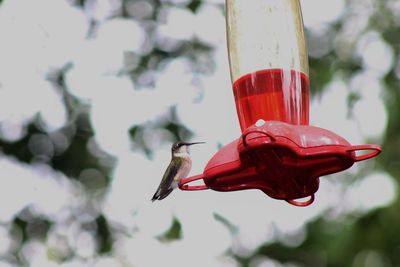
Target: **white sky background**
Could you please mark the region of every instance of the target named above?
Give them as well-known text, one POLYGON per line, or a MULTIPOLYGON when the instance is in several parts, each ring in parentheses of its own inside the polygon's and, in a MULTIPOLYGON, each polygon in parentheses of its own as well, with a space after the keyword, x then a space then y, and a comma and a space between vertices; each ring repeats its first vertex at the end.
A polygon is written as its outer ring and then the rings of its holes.
MULTIPOLYGON (((171 60, 162 73, 156 73, 156 90, 135 90, 127 77, 117 75, 122 66, 124 50, 140 53, 146 34, 137 21, 124 19, 106 20, 118 1, 103 0, 91 1, 85 13, 62 0, 7 0, 0 7, 0 134, 11 142, 24 136, 24 125, 39 111, 51 132, 66 124, 66 114, 59 95, 43 75, 53 68, 58 68, 72 60, 73 67, 66 77, 67 86, 74 95, 91 104, 91 117, 97 140, 101 147, 118 159, 110 191, 100 210, 110 222, 123 227, 129 234, 120 236, 115 244, 116 252, 108 257, 94 258, 94 243, 92 234, 78 228, 76 223, 63 221, 67 214, 77 208, 84 201, 78 197, 81 188, 66 177, 43 166, 25 165, 4 157, 0 159, 0 203, 8 203, 0 209, 0 221, 7 223, 0 225, 0 256, 15 250, 17 240, 11 240, 7 225, 18 212, 31 204, 38 213, 57 221, 57 226, 50 231, 48 240, 27 243, 22 254, 34 266, 60 266, 67 267, 90 266, 188 266, 188 262, 196 261, 196 266, 236 266, 236 262, 222 255, 230 248, 244 255, 251 252, 261 244, 279 239, 291 246, 298 244, 305 238, 304 224, 325 210, 333 209, 333 217, 356 210, 363 211, 390 203, 397 193, 392 179, 385 173, 372 173, 356 184, 345 190, 336 181, 347 176, 338 173, 338 179, 323 178, 314 204, 306 208, 293 207, 285 202, 271 199, 259 191, 246 191, 223 193, 210 191, 190 192, 177 191, 161 202, 151 203, 150 199, 159 183, 170 158, 170 145, 156 146, 152 162, 140 153, 131 151, 128 130, 132 125, 154 120, 176 104, 179 120, 196 134, 193 140, 208 143, 190 148, 194 163, 192 174, 200 173, 210 157, 216 152, 218 143, 226 144, 240 135, 229 74, 226 46, 224 18, 215 5, 223 0, 208 0, 196 15, 178 7, 168 8, 165 24, 159 27, 159 37, 175 40, 189 40, 194 36, 213 46, 216 71, 212 76, 198 76, 204 88, 202 102, 195 102, 199 90, 192 82, 193 76, 185 59, 171 60), (169 244, 160 243, 155 237, 170 227, 174 215, 182 223, 183 239, 169 244), (47 252, 50 247, 63 252, 73 249, 78 251, 75 260, 61 264, 49 260, 47 252), (238 233, 234 236, 212 216, 214 212, 222 215, 239 228, 238 233), (100 21, 96 38, 86 39, 88 26, 87 14, 100 21), (370 194, 378 185, 383 195, 370 194)), ((376 32, 362 32, 363 16, 368 16, 369 8, 359 9, 366 14, 355 15, 349 28, 358 23, 358 32, 350 29, 337 39, 350 40, 361 36, 353 54, 361 59, 364 69, 354 77, 350 84, 343 83, 340 77, 334 77, 322 96, 312 100, 311 108, 311 124, 329 129, 345 137, 353 144, 362 144, 367 137, 380 141, 387 123, 387 116, 381 96, 383 86, 379 80, 393 65, 393 51, 376 32), (362 96, 354 107, 353 116, 349 119, 346 98, 350 92, 356 92, 362 96)), ((302 0, 305 25, 314 33, 328 31, 331 23, 340 18, 344 10, 344 1, 302 0)), ((265 258, 254 266, 281 266, 265 258)), ((153 140, 165 137, 162 133, 154 133, 153 140)), ((0 261, 0 267, 12 266, 5 261, 0 261)), ((348 173, 357 173, 356 165, 348 173)))

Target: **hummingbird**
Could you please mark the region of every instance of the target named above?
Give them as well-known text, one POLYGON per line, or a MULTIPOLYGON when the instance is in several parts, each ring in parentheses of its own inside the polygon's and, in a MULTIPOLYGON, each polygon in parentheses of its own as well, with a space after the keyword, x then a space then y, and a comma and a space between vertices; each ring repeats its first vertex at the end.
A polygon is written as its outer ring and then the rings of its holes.
POLYGON ((179 141, 173 144, 171 148, 172 159, 164 174, 160 184, 157 190, 153 196, 151 200, 161 200, 168 196, 173 190, 178 187, 180 180, 186 177, 189 173, 192 166, 192 161, 188 151, 188 147, 195 144, 202 144, 205 142, 196 142, 190 143, 179 141))

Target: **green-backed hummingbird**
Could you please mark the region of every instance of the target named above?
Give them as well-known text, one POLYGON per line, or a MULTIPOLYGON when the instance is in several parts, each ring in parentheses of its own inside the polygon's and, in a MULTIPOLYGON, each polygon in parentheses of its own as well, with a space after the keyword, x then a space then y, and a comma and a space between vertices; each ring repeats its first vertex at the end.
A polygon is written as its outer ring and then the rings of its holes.
POLYGON ((171 161, 164 174, 160 184, 157 190, 153 196, 151 200, 161 200, 168 196, 173 190, 178 187, 180 180, 186 177, 189 173, 191 169, 192 165, 192 161, 188 151, 188 146, 196 144, 201 144, 205 142, 196 142, 190 143, 179 141, 172 145, 171 151, 172 157, 171 161))

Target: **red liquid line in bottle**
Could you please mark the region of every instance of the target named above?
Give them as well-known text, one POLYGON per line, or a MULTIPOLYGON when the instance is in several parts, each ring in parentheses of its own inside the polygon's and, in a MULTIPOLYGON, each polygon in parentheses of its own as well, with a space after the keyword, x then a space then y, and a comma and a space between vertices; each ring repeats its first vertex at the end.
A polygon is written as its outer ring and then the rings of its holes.
POLYGON ((261 119, 266 121, 271 120, 281 121, 297 125, 308 125, 309 121, 309 80, 306 74, 294 70, 274 69, 262 70, 242 76, 233 83, 233 89, 241 130, 243 131, 261 119))

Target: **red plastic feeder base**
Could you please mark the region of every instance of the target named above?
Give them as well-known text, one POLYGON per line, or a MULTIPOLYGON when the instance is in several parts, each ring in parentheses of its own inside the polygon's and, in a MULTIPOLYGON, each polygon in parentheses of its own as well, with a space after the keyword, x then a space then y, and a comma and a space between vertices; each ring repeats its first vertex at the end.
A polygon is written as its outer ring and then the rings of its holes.
POLYGON ((278 121, 268 121, 260 126, 254 125, 245 130, 241 137, 225 146, 212 157, 205 168, 203 174, 182 179, 178 187, 182 190, 198 190, 211 189, 224 192, 251 189, 259 189, 272 198, 284 200, 296 206, 309 206, 314 200, 314 195, 319 186, 319 177, 348 169, 356 162, 371 158, 382 152, 379 145, 366 145, 352 146, 343 138, 328 130, 311 126, 297 126, 278 121), (190 185, 190 183, 197 180, 203 180, 204 185, 190 185), (308 200, 301 202, 295 199, 306 198, 307 196, 308 200), (370 152, 364 153, 358 152, 365 150, 370 152))

